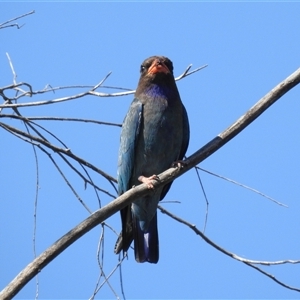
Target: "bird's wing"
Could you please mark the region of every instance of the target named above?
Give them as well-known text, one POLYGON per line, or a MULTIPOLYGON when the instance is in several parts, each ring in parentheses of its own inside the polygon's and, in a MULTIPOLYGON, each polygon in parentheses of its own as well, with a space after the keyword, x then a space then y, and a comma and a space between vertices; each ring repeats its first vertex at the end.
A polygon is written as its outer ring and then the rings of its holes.
POLYGON ((128 112, 124 120, 122 128, 120 144, 118 160, 118 191, 119 195, 125 192, 130 188, 129 183, 132 175, 134 164, 135 153, 135 149, 142 119, 143 109, 143 105, 136 97, 132 103, 128 112))
MULTIPOLYGON (((183 121, 183 136, 181 148, 178 160, 182 160, 184 157, 188 147, 190 135, 190 131, 189 126, 188 116, 185 108, 184 105, 182 105, 183 109, 182 113, 183 121)), ((162 200, 168 192, 173 182, 172 180, 171 182, 167 184, 163 187, 162 192, 160 198, 160 200, 162 200)))
POLYGON ((184 157, 186 153, 188 147, 190 136, 190 131, 188 117, 186 110, 183 104, 183 137, 181 149, 179 157, 179 160, 182 160, 184 157))
MULTIPOLYGON (((119 149, 117 178, 118 180, 118 194, 120 195, 127 191, 132 186, 129 186, 134 166, 135 154, 135 150, 141 125, 143 112, 143 106, 141 102, 136 98, 135 98, 132 103, 128 112, 124 120, 122 127, 120 145, 119 149)), ((122 249, 125 253, 129 247, 133 239, 133 230, 132 217, 130 205, 129 205, 120 210, 122 225, 122 231, 117 241, 115 248, 115 253, 119 253, 122 249)))

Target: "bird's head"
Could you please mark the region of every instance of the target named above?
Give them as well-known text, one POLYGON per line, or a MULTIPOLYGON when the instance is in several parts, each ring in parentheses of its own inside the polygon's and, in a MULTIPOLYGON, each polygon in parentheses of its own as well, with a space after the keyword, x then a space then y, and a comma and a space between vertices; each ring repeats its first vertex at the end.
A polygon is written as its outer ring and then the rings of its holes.
POLYGON ((140 68, 140 78, 137 90, 137 94, 139 94, 148 89, 148 87, 153 85, 174 87, 175 83, 173 72, 173 64, 171 60, 166 57, 162 56, 152 56, 146 59, 145 59, 140 68))
POLYGON ((162 56, 154 56, 147 58, 142 64, 140 69, 141 77, 149 77, 154 78, 158 76, 166 76, 173 75, 173 65, 171 60, 166 57, 162 56))
POLYGON ((173 65, 171 60, 166 57, 162 56, 153 56, 148 58, 142 63, 140 68, 141 78, 142 79, 149 81, 155 81, 160 79, 163 80, 164 78, 173 77, 173 65))

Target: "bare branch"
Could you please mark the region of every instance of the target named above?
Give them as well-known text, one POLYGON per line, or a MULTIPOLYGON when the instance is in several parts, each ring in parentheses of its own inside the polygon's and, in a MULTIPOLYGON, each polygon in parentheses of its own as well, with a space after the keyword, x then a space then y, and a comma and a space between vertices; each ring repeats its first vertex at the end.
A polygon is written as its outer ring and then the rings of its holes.
POLYGON ((255 189, 245 185, 233 180, 228 178, 214 173, 204 169, 197 166, 195 168, 200 170, 209 174, 225 180, 227 181, 235 184, 251 191, 260 195, 261 196, 266 198, 279 205, 284 207, 288 207, 288 206, 282 203, 259 191, 255 189))
MULTIPOLYGON (((56 103, 68 101, 81 98, 86 96, 90 94, 92 95, 93 94, 93 90, 101 84, 107 79, 110 74, 109 72, 109 74, 105 76, 103 80, 92 88, 90 91, 83 92, 76 95, 50 100, 39 101, 35 102, 24 103, 8 104, 0 105, 0 108, 6 108, 25 107, 36 106, 43 105, 56 104, 56 103)), ((20 84, 13 85, 0 89, 0 93, 3 97, 4 94, 3 91, 10 88, 10 89, 14 89, 14 88, 22 85, 26 85, 31 86, 28 84, 22 83, 18 83, 20 84)), ((32 90, 29 91, 31 92, 24 92, 21 96, 28 95, 32 96, 32 90)), ((14 98, 10 99, 5 96, 4 95, 4 99, 15 100, 14 98)), ((105 97, 107 96, 103 96, 101 97, 105 97)))
MULTIPOLYGON (((105 279, 99 287, 97 287, 97 288, 94 292, 94 294, 88 299, 90 300, 94 299, 94 297, 102 287, 104 284, 108 282, 108 280, 113 274, 122 263, 126 257, 125 255, 118 263, 110 273, 106 278, 105 276, 105 279)), ((119 299, 118 297, 117 299, 119 299)))
POLYGON ((47 141, 43 139, 29 134, 16 128, 0 122, 0 127, 1 127, 11 132, 17 133, 16 134, 27 138, 43 145, 51 149, 56 152, 58 152, 66 155, 72 158, 78 162, 88 167, 101 175, 105 178, 111 183, 114 188, 113 182, 116 182, 116 179, 99 169, 94 166, 81 158, 72 153, 70 149, 64 149, 53 145, 47 141))
POLYGON ((17 27, 19 29, 24 26, 24 24, 20 26, 17 23, 13 24, 8 24, 14 21, 27 16, 36 12, 34 10, 27 13, 26 13, 18 17, 11 19, 0 24, 0 29, 3 29, 9 27, 17 27))
POLYGON ((100 87, 106 80, 111 74, 113 72, 109 72, 104 78, 102 81, 101 81, 90 90, 93 91, 100 87))
MULTIPOLYGON (((100 205, 100 200, 97 191, 99 191, 115 199, 115 195, 113 195, 107 191, 99 187, 93 182, 88 173, 84 168, 82 164, 81 165, 88 178, 87 178, 74 167, 63 155, 63 153, 56 151, 60 156, 74 172, 78 174, 83 180, 85 184, 90 184, 95 190, 100 205)), ((67 149, 68 148, 60 139, 43 127, 33 122, 28 119, 35 119, 33 116, 33 118, 25 117, 21 116, 20 114, 16 115, 4 114, 0 114, 0 118, 7 117, 19 119, 27 123, 31 121, 32 124, 41 128, 53 137, 59 142, 67 149)), ((9 132, 14 134, 18 137, 23 139, 24 141, 36 146, 45 153, 48 154, 47 155, 57 168, 56 164, 54 163, 51 155, 47 151, 43 149, 39 143, 33 142, 34 137, 28 133, 25 138, 21 136, 22 131, 14 132, 6 128, 9 132)), ((40 138, 48 144, 48 143, 53 146, 48 148, 57 147, 53 145, 39 133, 40 138)), ((77 194, 77 198, 81 203, 82 201, 77 194)), ((37 132, 35 128, 31 126, 31 128, 37 132)), ((61 118, 54 118, 58 120, 61 118)), ((41 119, 38 116, 37 119, 41 119)), ((95 123, 98 123, 96 120, 95 123)), ((113 180, 116 182, 116 179, 113 180)), ((104 123, 106 122, 99 122, 104 123)), ((51 117, 48 118, 51 119, 51 117)), ((80 121, 82 120, 78 119, 80 121)), ((114 124, 117 125, 119 124, 114 124)))
POLYGON ((281 281, 280 281, 273 275, 268 273, 256 266, 245 262, 245 264, 253 268, 270 278, 280 285, 288 289, 294 290, 295 291, 300 292, 300 289, 287 285, 281 281))
POLYGON ((249 266, 252 267, 286 288, 300 292, 299 288, 292 287, 280 281, 273 276, 273 275, 266 272, 260 268, 254 265, 256 265, 256 264, 269 266, 274 265, 288 264, 288 263, 292 264, 296 264, 300 263, 300 260, 292 260, 270 261, 263 261, 251 260, 243 258, 227 250, 226 250, 215 243, 211 240, 205 235, 194 225, 180 218, 169 212, 160 206, 158 206, 162 213, 166 214, 175 220, 187 226, 192 229, 192 230, 209 244, 219 251, 228 256, 229 256, 234 259, 244 263, 249 266))
POLYGON ((255 264, 271 266, 271 265, 292 264, 299 264, 300 260, 292 260, 270 261, 262 261, 246 259, 235 254, 221 247, 208 238, 208 237, 197 228, 196 225, 190 223, 176 216, 160 206, 157 207, 161 210, 161 212, 167 215, 177 221, 187 226, 203 239, 209 244, 219 251, 228 256, 241 262, 249 264, 255 264))
MULTIPOLYGON (((104 235, 105 229, 104 231, 105 222, 101 223, 102 229, 101 234, 98 245, 97 253, 97 257, 98 265, 100 269, 100 273, 94 290, 93 295, 88 299, 94 299, 96 295, 104 284, 107 283, 110 289, 116 298, 117 299, 119 299, 119 297, 109 281, 107 276, 105 275, 103 266, 104 260, 104 235), (101 285, 99 285, 102 277, 104 278, 104 280, 101 285), (100 256, 100 252, 101 254, 101 259, 100 256)), ((116 265, 118 266, 113 269, 116 270, 119 265, 119 264, 116 265)), ((114 273, 112 273, 108 276, 110 276, 114 273)))
POLYGON ((192 64, 190 64, 184 72, 179 76, 175 78, 175 81, 178 81, 188 76, 205 68, 208 66, 207 64, 197 68, 194 70, 189 72, 189 71, 192 66, 192 64))
POLYGON ((10 66, 11 69, 13 74, 13 82, 15 86, 17 84, 16 81, 17 76, 14 69, 12 62, 8 53, 6 53, 6 55, 8 59, 10 66))
MULTIPOLYGON (((21 82, 16 84, 11 84, 7 86, 0 88, 0 93, 1 95, 5 100, 8 99, 12 101, 17 100, 23 97, 36 95, 43 94, 51 92, 56 93, 54 92, 62 90, 67 89, 88 89, 86 88, 93 89, 94 87, 95 86, 85 85, 61 86, 59 87, 51 87, 51 85, 47 84, 44 89, 40 90, 33 91, 31 85, 25 82, 21 82), (5 96, 3 92, 7 90, 12 90, 14 89, 20 92, 20 93, 12 98, 9 98, 5 96), (22 86, 26 86, 29 88, 29 92, 22 89, 22 86)), ((116 89, 127 91, 132 91, 132 89, 124 88, 120 87, 106 86, 102 85, 97 88, 116 89)))
MULTIPOLYGON (((107 93, 101 93, 91 90, 89 93, 89 94, 100 97, 114 97, 130 95, 135 93, 135 90, 130 91, 126 92, 112 93, 111 94, 107 93)), ((189 71, 192 66, 193 65, 189 65, 183 73, 179 76, 175 78, 175 81, 178 81, 190 75, 203 69, 209 65, 205 65, 198 68, 190 72, 189 71)))
MULTIPOLYGON (((28 265, 4 288, 0 294, 0 299, 10 299, 18 293, 26 284, 30 280, 58 255, 73 243, 86 233, 121 209, 128 205, 137 198, 145 196, 151 192, 148 188, 146 184, 141 184, 129 190, 113 201, 95 212, 71 230, 57 241, 28 265)), ((241 117, 232 125, 192 155, 186 159, 183 168, 171 168, 160 174, 159 175, 160 181, 154 180, 152 182, 154 188, 161 187, 177 178, 198 164, 219 149, 256 119, 261 114, 287 92, 300 82, 300 68, 273 89, 253 106, 248 112, 241 117)), ((300 261, 283 261, 280 263, 297 263, 300 261)), ((61 149, 60 151, 67 154, 67 150, 61 149)))
POLYGON ((131 90, 133 91, 122 92, 114 93, 103 93, 92 91, 87 92, 91 95, 93 95, 99 97, 117 97, 130 95, 135 93, 135 90, 131 90))
POLYGON ((200 183, 200 185, 204 198, 206 202, 206 210, 205 214, 204 227, 203 232, 205 232, 208 218, 208 216, 209 202, 203 185, 197 166, 195 168, 199 183, 200 183))
POLYGON ((20 116, 12 114, 0 114, 0 118, 10 118, 19 119, 25 121, 31 120, 54 121, 73 121, 78 122, 93 123, 101 125, 106 125, 111 126, 122 127, 122 124, 107 122, 100 121, 96 120, 89 119, 75 118, 55 117, 46 116, 40 117, 28 117, 20 116))
POLYGON ((91 214, 92 212, 88 207, 77 193, 74 188, 64 174, 58 165, 53 158, 51 154, 46 151, 39 145, 37 146, 47 155, 58 171, 59 173, 62 177, 75 196, 78 200, 89 213, 91 214))
MULTIPOLYGON (((34 258, 38 257, 37 256, 36 246, 36 242, 37 222, 37 208, 38 204, 39 188, 39 164, 37 152, 33 144, 32 146, 35 160, 36 174, 36 186, 35 193, 34 210, 34 214, 33 219, 34 217, 33 232, 33 250, 34 258)), ((36 278, 36 288, 35 299, 39 298, 38 297, 39 291, 39 278, 37 273, 36 278)))
MULTIPOLYGON (((136 90, 131 90, 123 92, 111 93, 106 93, 94 91, 98 88, 103 84, 106 79, 110 76, 111 72, 104 77, 104 79, 94 86, 88 91, 71 96, 49 100, 25 103, 18 103, 12 104, 8 102, 2 105, 0 105, 0 109, 4 108, 25 107, 53 104, 77 99, 84 97, 88 95, 91 95, 99 97, 117 97, 129 95, 134 94, 136 90)), ((31 96, 35 94, 39 94, 55 90, 53 89, 48 89, 40 91, 33 91, 31 86, 26 83, 23 82, 19 83, 15 83, 6 87, 0 88, 0 94, 5 99, 3 100, 8 100, 13 101, 25 96, 31 96), (8 98, 3 92, 8 89, 15 89, 20 92, 21 91, 22 93, 18 95, 13 98, 8 98), (29 87, 29 91, 23 91, 19 88, 24 85, 29 87)), ((180 80, 206 67, 208 65, 205 65, 194 70, 189 72, 192 65, 189 65, 185 71, 179 76, 174 80, 180 80)), ((55 88, 56 90, 63 88, 55 88)))

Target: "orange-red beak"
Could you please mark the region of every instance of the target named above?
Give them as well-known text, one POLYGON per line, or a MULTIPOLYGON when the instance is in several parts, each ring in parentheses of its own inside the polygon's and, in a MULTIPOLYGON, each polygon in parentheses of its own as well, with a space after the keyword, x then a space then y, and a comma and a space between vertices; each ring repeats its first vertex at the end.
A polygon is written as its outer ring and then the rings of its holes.
POLYGON ((170 73, 170 71, 163 61, 159 60, 160 59, 155 59, 152 64, 148 70, 148 74, 164 73, 166 74, 170 73))

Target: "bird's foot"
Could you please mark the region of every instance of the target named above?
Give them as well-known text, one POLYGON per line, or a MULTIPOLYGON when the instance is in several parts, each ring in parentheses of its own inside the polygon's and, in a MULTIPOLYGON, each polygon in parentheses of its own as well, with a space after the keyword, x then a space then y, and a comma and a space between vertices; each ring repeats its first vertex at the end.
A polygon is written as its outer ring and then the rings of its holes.
POLYGON ((157 175, 153 175, 149 177, 146 177, 141 175, 141 176, 138 177, 138 180, 141 182, 146 184, 149 190, 150 189, 154 189, 154 187, 151 181, 154 180, 155 180, 159 181, 159 177, 157 175))
POLYGON ((172 163, 172 167, 176 168, 174 167, 176 167, 180 169, 186 166, 186 162, 182 160, 178 160, 172 163))

